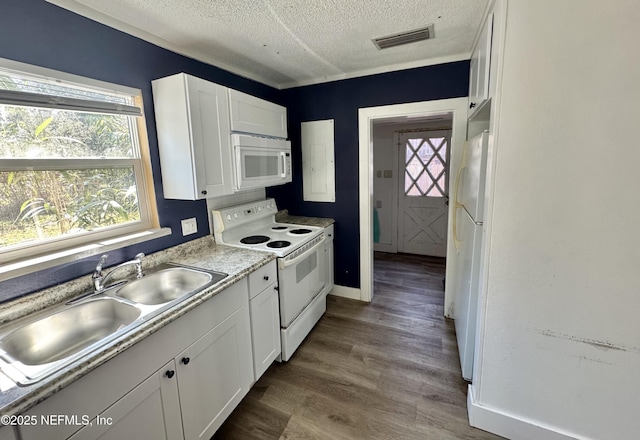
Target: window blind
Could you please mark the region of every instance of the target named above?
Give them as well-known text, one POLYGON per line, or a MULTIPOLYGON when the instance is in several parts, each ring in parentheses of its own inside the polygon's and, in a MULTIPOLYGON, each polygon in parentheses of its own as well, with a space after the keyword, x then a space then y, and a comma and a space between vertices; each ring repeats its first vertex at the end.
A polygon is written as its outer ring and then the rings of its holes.
POLYGON ((111 114, 131 116, 141 116, 142 112, 139 107, 115 102, 109 102, 58 96, 27 92, 10 90, 0 90, 0 104, 19 106, 24 106, 55 109, 71 111, 77 111, 90 112, 104 114, 111 114))

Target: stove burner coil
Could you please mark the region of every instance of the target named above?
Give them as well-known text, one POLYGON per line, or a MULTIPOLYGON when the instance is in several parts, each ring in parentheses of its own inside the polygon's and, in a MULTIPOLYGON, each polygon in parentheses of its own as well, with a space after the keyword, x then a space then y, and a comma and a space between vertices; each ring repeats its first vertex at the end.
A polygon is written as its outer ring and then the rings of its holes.
POLYGON ((271 239, 267 236, 261 235, 255 235, 253 236, 249 236, 241 239, 240 241, 242 244, 246 244, 251 245, 264 243, 270 240, 271 239))
POLYGON ((295 229, 290 231, 291 234, 300 235, 308 234, 312 232, 312 230, 303 228, 299 229, 295 229))
POLYGON ((291 245, 291 242, 284 240, 278 240, 270 242, 267 245, 267 247, 272 248, 283 248, 287 247, 291 245))

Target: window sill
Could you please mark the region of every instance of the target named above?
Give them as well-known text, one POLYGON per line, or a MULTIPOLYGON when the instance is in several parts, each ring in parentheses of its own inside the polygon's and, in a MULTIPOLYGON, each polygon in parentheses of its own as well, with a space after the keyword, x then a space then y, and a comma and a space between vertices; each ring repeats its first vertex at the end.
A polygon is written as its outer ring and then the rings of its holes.
POLYGON ((165 228, 151 229, 143 231, 80 246, 44 255, 24 259, 6 264, 0 265, 0 281, 4 281, 16 277, 63 264, 75 261, 102 253, 169 235, 173 232, 166 226, 165 228))

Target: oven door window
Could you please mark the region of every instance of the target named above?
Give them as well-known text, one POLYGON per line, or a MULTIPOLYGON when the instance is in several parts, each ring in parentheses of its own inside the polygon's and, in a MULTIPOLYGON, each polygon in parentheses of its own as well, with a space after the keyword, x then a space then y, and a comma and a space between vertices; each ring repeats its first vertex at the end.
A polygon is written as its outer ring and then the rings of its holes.
POLYGON ((296 266, 296 283, 298 284, 316 268, 318 262, 317 253, 314 253, 304 260, 297 265, 296 266))

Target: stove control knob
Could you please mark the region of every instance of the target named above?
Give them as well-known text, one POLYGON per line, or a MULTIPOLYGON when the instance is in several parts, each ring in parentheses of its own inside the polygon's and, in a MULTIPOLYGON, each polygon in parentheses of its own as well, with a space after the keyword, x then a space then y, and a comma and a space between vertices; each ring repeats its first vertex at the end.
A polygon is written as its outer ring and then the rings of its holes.
POLYGON ((262 206, 258 206, 258 212, 262 211, 262 206))
POLYGON ((226 218, 229 222, 232 218, 231 214, 227 214, 226 217, 226 218))
POLYGON ((234 212, 233 215, 234 218, 237 219, 239 218, 239 216, 237 212, 234 212))

